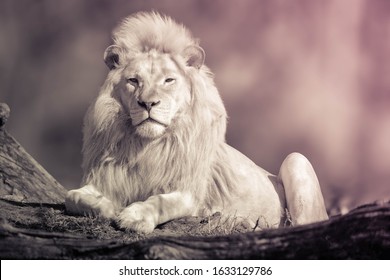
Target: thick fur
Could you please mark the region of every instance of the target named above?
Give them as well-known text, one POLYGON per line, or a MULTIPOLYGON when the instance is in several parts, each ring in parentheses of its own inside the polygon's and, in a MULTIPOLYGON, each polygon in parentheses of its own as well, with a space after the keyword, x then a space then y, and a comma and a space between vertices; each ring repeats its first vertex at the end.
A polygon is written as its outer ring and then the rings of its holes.
MULTIPOLYGON (((202 53, 197 41, 184 26, 178 24, 171 19, 155 13, 138 13, 127 18, 114 30, 113 37, 114 45, 106 51, 105 60, 111 70, 98 96, 89 109, 85 118, 83 150, 83 188, 69 192, 66 202, 67 209, 71 212, 81 214, 92 213, 118 219, 121 226, 139 231, 150 232, 159 223, 186 215, 208 215, 220 210, 228 216, 240 216, 261 227, 272 227, 282 225, 285 207, 296 202, 286 202, 283 178, 275 176, 258 167, 243 155, 225 143, 226 120, 227 116, 223 103, 214 84, 211 72, 203 63, 202 53), (142 119, 135 121, 143 108, 134 109, 142 96, 140 91, 148 85, 128 84, 126 73, 139 73, 150 58, 153 69, 160 71, 166 66, 160 61, 167 61, 178 68, 174 73, 182 83, 172 88, 173 101, 161 98, 162 103, 152 110, 168 108, 173 104, 181 104, 168 120, 167 127, 151 124, 141 131, 142 119)), ((302 155, 297 154, 283 169, 285 179, 294 176, 293 166, 298 161, 302 169, 299 174, 310 186, 315 181, 313 191, 305 191, 305 195, 299 197, 300 204, 313 201, 314 208, 319 208, 319 214, 311 217, 304 208, 298 207, 297 216, 308 216, 302 223, 319 220, 327 218, 319 185, 308 161, 302 155)))

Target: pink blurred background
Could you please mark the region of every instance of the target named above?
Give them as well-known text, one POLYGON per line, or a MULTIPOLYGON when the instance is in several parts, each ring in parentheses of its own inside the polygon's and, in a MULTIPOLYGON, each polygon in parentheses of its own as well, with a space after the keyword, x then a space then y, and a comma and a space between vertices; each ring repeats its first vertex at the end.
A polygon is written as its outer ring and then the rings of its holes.
POLYGON ((206 63, 216 75, 216 82, 229 113, 227 141, 266 169, 276 174, 283 159, 291 151, 299 151, 310 159, 318 173, 328 208, 335 212, 378 199, 390 198, 390 1, 384 0, 297 0, 213 0, 134 0, 130 1, 44 0, 40 1, 18 0, 0 0, 0 102, 8 102, 12 111, 7 127, 14 137, 61 183, 68 188, 78 187, 81 176, 81 136, 82 119, 87 107, 97 93, 108 71, 102 60, 103 51, 110 43, 110 32, 120 19, 134 12, 155 10, 171 16, 188 27, 201 43, 206 52, 206 63))

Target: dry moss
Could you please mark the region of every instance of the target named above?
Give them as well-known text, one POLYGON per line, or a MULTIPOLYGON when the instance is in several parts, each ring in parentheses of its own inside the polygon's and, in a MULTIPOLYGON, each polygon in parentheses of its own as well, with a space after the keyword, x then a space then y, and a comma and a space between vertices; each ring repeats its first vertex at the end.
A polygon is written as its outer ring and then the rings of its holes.
POLYGON ((130 242, 137 241, 149 238, 165 236, 217 236, 242 233, 255 230, 256 228, 251 227, 248 223, 236 217, 224 217, 219 212, 205 218, 197 217, 186 217, 174 220, 158 226, 151 234, 141 234, 128 230, 123 230, 118 227, 115 222, 103 218, 79 216, 72 216, 67 214, 63 204, 42 204, 13 202, 0 199, 0 207, 2 210, 0 214, 1 219, 14 227, 28 229, 35 229, 50 232, 77 235, 85 238, 105 240, 113 239, 125 242, 130 242))

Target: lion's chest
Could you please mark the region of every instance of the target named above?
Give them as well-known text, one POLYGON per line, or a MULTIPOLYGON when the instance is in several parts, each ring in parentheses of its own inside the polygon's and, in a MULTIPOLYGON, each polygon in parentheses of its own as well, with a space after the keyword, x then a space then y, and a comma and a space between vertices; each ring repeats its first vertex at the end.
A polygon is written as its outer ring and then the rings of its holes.
POLYGON ((99 170, 99 180, 97 181, 98 187, 103 193, 106 196, 119 206, 123 207, 137 201, 143 201, 152 195, 171 192, 178 188, 185 175, 184 174, 183 168, 174 168, 179 165, 168 159, 162 161, 160 157, 150 157, 138 162, 132 164, 114 160, 104 164, 99 170))

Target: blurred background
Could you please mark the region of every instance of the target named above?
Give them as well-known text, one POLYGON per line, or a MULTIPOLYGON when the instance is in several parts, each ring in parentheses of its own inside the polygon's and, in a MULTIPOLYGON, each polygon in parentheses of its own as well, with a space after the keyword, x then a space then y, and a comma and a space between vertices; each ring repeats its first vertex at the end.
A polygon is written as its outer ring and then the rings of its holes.
POLYGON ((276 174, 285 156, 296 150, 306 155, 316 168, 328 208, 335 212, 367 202, 390 197, 390 0, 299 0, 295 1, 283 0, 114 0, 0 0, 0 102, 7 102, 11 108, 11 117, 7 125, 8 130, 36 160, 42 164, 61 184, 70 189, 78 187, 81 177, 81 132, 83 115, 102 84, 108 71, 102 59, 104 50, 110 43, 112 30, 122 18, 134 12, 155 10, 171 16, 188 27, 206 51, 206 63, 215 74, 216 82, 229 113, 227 141, 262 167, 276 174))

